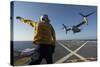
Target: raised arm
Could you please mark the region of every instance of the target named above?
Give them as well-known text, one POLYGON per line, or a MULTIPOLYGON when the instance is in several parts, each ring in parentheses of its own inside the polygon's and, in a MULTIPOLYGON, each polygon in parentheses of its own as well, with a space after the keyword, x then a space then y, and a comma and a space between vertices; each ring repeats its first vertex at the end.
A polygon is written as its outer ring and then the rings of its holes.
POLYGON ((27 24, 33 27, 36 25, 36 24, 37 23, 32 20, 26 19, 19 16, 17 16, 16 19, 18 19, 22 22, 27 24))

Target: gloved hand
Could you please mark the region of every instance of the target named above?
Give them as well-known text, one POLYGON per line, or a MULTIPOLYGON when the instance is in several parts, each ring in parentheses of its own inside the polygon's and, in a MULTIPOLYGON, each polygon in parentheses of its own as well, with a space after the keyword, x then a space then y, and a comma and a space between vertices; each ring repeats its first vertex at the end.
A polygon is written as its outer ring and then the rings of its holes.
POLYGON ((16 19, 21 19, 21 17, 19 16, 17 16, 16 19))

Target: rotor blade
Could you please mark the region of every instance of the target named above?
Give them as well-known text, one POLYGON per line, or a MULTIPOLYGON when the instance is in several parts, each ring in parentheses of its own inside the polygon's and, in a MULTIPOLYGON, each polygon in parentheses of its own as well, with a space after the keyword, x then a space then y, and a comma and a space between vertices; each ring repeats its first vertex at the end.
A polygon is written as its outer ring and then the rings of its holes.
POLYGON ((96 11, 92 12, 86 15, 83 15, 82 13, 78 13, 82 16, 85 17, 87 17, 95 13, 95 12, 96 11))
POLYGON ((80 15, 84 17, 85 16, 81 13, 79 13, 80 15))
POLYGON ((64 26, 65 26, 65 24, 61 24, 64 26))
POLYGON ((62 24, 63 27, 66 27, 64 26, 66 25, 62 24))
POLYGON ((66 33, 67 35, 67 31, 65 31, 66 33))
POLYGON ((66 29, 69 27, 63 24, 61 25, 66 29))
POLYGON ((87 17, 95 13, 95 12, 96 11, 92 12, 85 16, 86 17, 87 17))

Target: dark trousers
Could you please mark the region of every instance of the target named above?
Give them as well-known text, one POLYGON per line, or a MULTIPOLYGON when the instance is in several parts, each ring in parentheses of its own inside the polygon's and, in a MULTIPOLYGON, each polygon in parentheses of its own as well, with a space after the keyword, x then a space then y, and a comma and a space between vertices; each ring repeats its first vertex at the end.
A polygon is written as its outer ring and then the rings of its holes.
POLYGON ((30 62, 29 65, 31 65, 40 64, 43 58, 46 60, 47 64, 52 64, 53 62, 53 54, 55 47, 50 45, 51 44, 39 44, 38 51, 40 55, 38 59, 38 60, 30 62))

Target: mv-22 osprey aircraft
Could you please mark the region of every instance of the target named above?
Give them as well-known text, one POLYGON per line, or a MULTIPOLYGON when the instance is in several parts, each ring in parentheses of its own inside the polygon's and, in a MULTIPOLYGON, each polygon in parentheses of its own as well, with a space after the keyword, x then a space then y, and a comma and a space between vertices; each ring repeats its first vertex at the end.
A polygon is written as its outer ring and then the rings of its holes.
POLYGON ((81 29, 79 27, 85 24, 89 25, 88 24, 88 18, 87 17, 95 13, 96 12, 92 12, 86 15, 81 14, 83 13, 78 13, 83 17, 83 21, 80 23, 76 25, 71 26, 73 27, 67 28, 69 27, 64 24, 62 24, 64 31, 65 29, 66 35, 68 31, 72 30, 74 34, 75 33, 81 32, 81 29))

